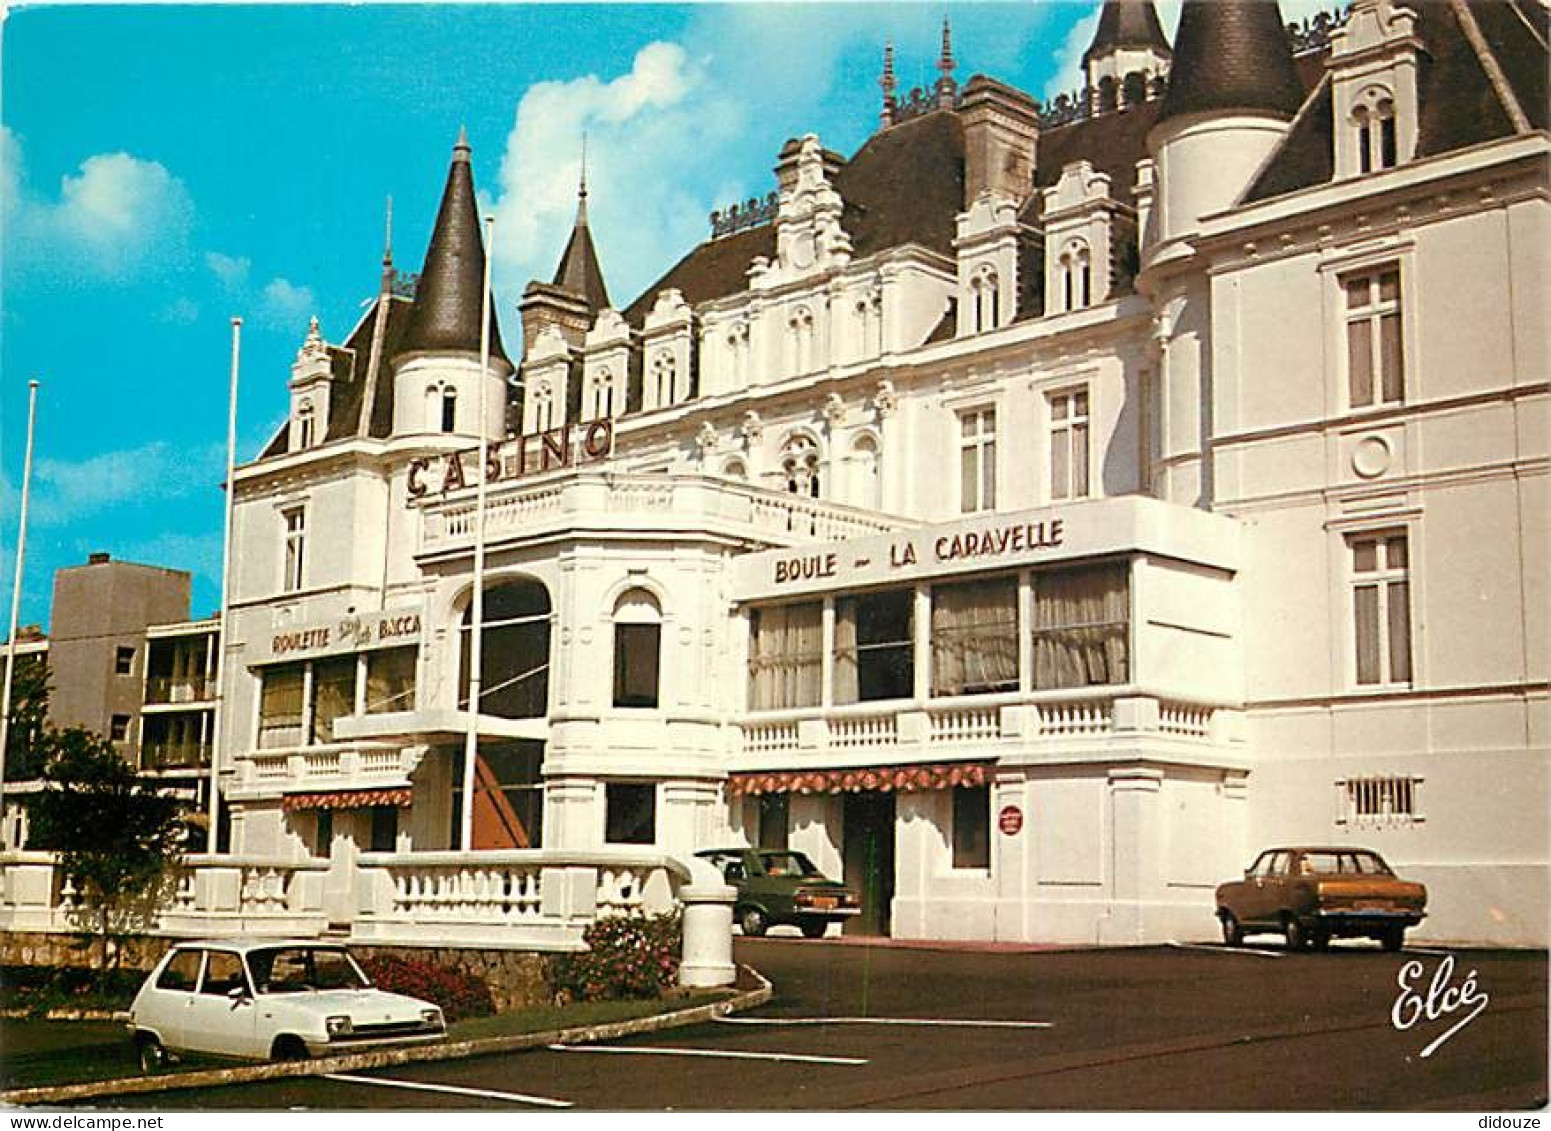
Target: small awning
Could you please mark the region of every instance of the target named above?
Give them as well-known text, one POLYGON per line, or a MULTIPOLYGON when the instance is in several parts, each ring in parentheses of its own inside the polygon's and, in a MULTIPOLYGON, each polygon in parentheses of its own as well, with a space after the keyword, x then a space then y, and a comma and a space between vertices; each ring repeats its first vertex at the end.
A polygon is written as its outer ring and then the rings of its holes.
POLYGON ((938 764, 870 767, 811 771, 782 771, 762 773, 734 773, 728 777, 728 795, 733 796, 788 792, 804 794, 826 793, 831 794, 867 791, 890 792, 908 792, 982 786, 989 782, 993 766, 989 763, 948 763, 938 764))
POLYGON ((315 809, 352 809, 382 806, 409 807, 412 803, 412 791, 409 787, 383 789, 345 790, 326 792, 289 794, 283 798, 282 808, 287 811, 315 809))

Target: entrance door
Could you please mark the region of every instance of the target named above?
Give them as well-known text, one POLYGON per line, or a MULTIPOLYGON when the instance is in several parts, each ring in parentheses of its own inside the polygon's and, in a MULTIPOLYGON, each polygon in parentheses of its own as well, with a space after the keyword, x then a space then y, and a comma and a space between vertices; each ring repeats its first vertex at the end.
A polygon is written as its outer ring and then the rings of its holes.
POLYGON ((895 796, 891 793, 864 792, 844 795, 843 828, 843 877, 845 882, 859 892, 862 904, 861 914, 845 921, 844 934, 887 936, 890 932, 890 911, 895 885, 895 796))

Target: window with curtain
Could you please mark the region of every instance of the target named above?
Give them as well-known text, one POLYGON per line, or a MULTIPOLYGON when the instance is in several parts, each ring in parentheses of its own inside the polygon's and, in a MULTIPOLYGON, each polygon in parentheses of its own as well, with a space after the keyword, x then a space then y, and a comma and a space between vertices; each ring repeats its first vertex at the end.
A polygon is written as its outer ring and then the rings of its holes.
POLYGON ((1353 408, 1400 403, 1404 400, 1404 352, 1402 338, 1400 273, 1397 265, 1391 265, 1385 268, 1341 279, 1346 298, 1346 328, 1349 402, 1353 408))
POLYGON ((278 666, 265 669, 262 679, 258 744, 259 749, 298 746, 302 743, 304 664, 278 666))
POLYGON ((353 712, 356 681, 357 660, 354 655, 314 662, 313 667, 310 744, 333 742, 334 738, 334 724, 337 719, 353 712))
POLYGON ((935 586, 932 591, 931 643, 933 696, 949 696, 1014 691, 1018 686, 1018 590, 1016 577, 935 586))
POLYGON ((365 713, 370 714, 408 711, 414 709, 416 689, 416 671, 418 648, 405 647, 380 650, 369 653, 366 660, 366 694, 365 713))
POLYGON ((1409 684, 1412 680, 1408 536, 1404 531, 1355 537, 1350 542, 1355 641, 1356 681, 1359 685, 1409 684))
POLYGON ((914 693, 913 590, 901 589, 841 598, 836 603, 834 654, 834 703, 840 704, 912 697, 914 693))
POLYGON ((750 669, 750 710, 767 710, 818 705, 822 699, 822 604, 816 602, 756 609, 751 615, 750 669))
POLYGON ((1117 564, 1037 574, 1034 580, 1033 640, 1034 686, 1039 690, 1125 683, 1129 678, 1129 565, 1117 564))

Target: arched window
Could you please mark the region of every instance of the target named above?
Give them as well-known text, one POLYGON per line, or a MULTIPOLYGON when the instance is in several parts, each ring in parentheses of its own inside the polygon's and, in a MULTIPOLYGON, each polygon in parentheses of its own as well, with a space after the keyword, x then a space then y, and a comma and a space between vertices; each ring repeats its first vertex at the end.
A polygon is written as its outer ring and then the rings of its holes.
POLYGON ((1396 125, 1393 101, 1388 91, 1378 86, 1365 90, 1359 97, 1352 113, 1353 124, 1356 129, 1360 173, 1367 173, 1396 166, 1398 159, 1396 125))
POLYGON ((799 374, 808 372, 814 368, 813 347, 813 317, 809 308, 800 306, 791 315, 788 325, 791 349, 792 364, 791 369, 793 373, 799 374))
POLYGON ((1085 308, 1092 303, 1092 273, 1090 251, 1085 243, 1073 240, 1063 251, 1059 261, 1063 301, 1063 309, 1068 311, 1085 308))
POLYGON ((554 426, 554 404, 551 387, 547 382, 537 382, 533 387, 531 393, 533 400, 533 428, 535 432, 546 432, 554 426))
MULTIPOLYGON (((481 669, 480 714, 504 718, 539 718, 547 714, 551 601, 544 584, 530 579, 499 582, 487 587, 484 595, 481 669)), ((460 709, 467 709, 472 603, 463 615, 458 701, 460 709)))
POLYGON ((990 265, 982 265, 975 272, 970 282, 974 329, 977 333, 997 328, 999 324, 999 290, 997 274, 990 265))
POLYGON ((613 382, 611 370, 603 367, 593 376, 591 388, 591 404, 592 418, 599 421, 613 416, 613 382))
POLYGON ((1134 71, 1125 75, 1121 85, 1121 100, 1123 108, 1127 108, 1138 105, 1147 100, 1147 77, 1144 72, 1134 71))
POLYGON ((726 461, 722 469, 722 477, 739 480, 747 480, 748 476, 746 464, 741 458, 735 457, 726 461))
POLYGON ((440 402, 440 430, 444 433, 453 433, 456 429, 456 410, 457 394, 455 388, 447 387, 442 390, 440 402))
POLYGON ((654 357, 652 365, 654 403, 652 407, 667 407, 675 402, 676 362, 671 352, 661 351, 654 357))
POLYGON ((789 438, 783 447, 781 465, 788 493, 818 498, 820 494, 819 454, 816 442, 808 435, 796 434, 789 438))
POLYGON ((623 594, 616 603, 614 611, 614 667, 613 706, 632 708, 656 708, 659 704, 659 683, 661 640, 661 609, 655 597, 645 589, 632 589, 623 594))
POLYGON ((856 505, 873 509, 882 509, 882 494, 881 455, 876 438, 869 434, 862 434, 856 438, 852 446, 853 484, 853 500, 856 505))

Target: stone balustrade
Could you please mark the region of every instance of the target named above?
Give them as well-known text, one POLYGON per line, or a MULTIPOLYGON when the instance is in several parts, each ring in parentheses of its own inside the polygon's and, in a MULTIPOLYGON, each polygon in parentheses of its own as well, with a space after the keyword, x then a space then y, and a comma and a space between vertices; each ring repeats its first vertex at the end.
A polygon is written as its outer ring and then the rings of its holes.
POLYGON ((291 746, 247 751, 238 754, 236 760, 237 777, 236 788, 244 791, 282 788, 291 789, 407 786, 411 766, 406 764, 404 750, 399 744, 353 741, 307 746, 291 746))
POLYGON ((1130 742, 1141 736, 1175 747, 1231 746, 1237 736, 1238 712, 1210 704, 1192 703, 1144 694, 1132 688, 1101 687, 920 701, 904 701, 751 713, 740 722, 741 744, 734 770, 757 766, 786 767, 833 760, 847 763, 884 758, 895 761, 967 756, 1008 758, 1020 749, 1047 756, 1058 756, 1063 748, 1091 750, 1093 742, 1130 742))
MULTIPOLYGON (((485 519, 486 539, 494 544, 509 536, 533 537, 540 533, 602 521, 611 529, 660 531, 668 524, 782 545, 848 539, 897 529, 904 521, 877 512, 763 488, 743 482, 690 474, 570 472, 540 480, 496 481, 488 492, 485 519)), ((467 490, 422 504, 421 551, 438 552, 473 545, 476 502, 467 490)))

